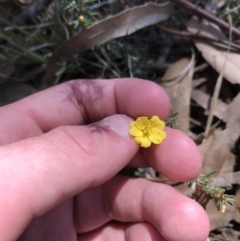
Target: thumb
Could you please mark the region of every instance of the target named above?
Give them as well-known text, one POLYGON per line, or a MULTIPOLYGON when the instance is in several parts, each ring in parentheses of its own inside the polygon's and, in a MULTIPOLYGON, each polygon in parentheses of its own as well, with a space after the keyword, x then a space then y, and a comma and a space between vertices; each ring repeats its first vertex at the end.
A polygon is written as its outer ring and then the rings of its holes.
POLYGON ((125 166, 134 156, 138 150, 138 146, 128 133, 130 125, 131 119, 123 115, 116 115, 106 118, 99 122, 85 126, 67 126, 57 128, 41 136, 25 140, 0 148, 0 156, 1 160, 0 165, 0 188, 2 195, 0 195, 0 241, 14 240, 21 234, 33 217, 37 217, 50 210, 64 200, 74 196, 87 188, 97 186, 111 178, 125 166))

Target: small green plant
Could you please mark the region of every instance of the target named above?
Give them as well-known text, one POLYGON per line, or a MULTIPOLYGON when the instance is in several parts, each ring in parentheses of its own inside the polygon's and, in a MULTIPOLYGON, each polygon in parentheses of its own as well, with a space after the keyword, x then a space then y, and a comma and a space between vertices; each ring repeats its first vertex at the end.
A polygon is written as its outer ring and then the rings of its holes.
POLYGON ((61 2, 60 7, 61 7, 66 10, 70 11, 70 12, 76 9, 77 10, 79 10, 80 5, 80 1, 78 0, 61 0, 61 2))
POLYGON ((97 15, 97 13, 93 12, 94 11, 88 12, 86 9, 87 6, 92 3, 96 1, 97 0, 61 0, 60 5, 60 6, 63 10, 63 17, 66 23, 73 26, 75 29, 81 25, 85 27, 87 27, 91 26, 93 22, 94 22, 93 17, 97 15))
POLYGON ((208 202, 211 200, 215 203, 217 210, 223 213, 225 212, 226 208, 226 204, 228 204, 232 206, 234 206, 234 195, 229 195, 225 194, 226 190, 231 187, 231 185, 217 186, 214 185, 213 178, 213 174, 216 172, 214 171, 204 175, 206 174, 200 174, 196 179, 189 183, 192 187, 192 185, 196 185, 195 191, 192 195, 192 198, 196 200, 199 203, 205 208, 208 202))
POLYGON ((177 117, 178 113, 173 113, 171 114, 167 117, 167 118, 165 122, 166 124, 166 126, 168 126, 172 128, 176 127, 177 125, 178 127, 177 117))

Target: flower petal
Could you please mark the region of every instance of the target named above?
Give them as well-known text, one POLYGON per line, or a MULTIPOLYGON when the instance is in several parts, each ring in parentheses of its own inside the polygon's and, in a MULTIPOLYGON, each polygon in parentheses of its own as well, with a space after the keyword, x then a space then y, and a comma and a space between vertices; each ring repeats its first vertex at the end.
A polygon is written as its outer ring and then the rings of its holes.
POLYGON ((160 120, 158 116, 154 116, 149 120, 151 125, 151 126, 159 129, 163 130, 165 126, 165 122, 161 120, 160 120))
POLYGON ((226 206, 227 205, 223 204, 220 210, 223 214, 226 210, 226 206))
POLYGON ((157 128, 153 128, 152 131, 151 135, 147 138, 151 139, 149 140, 155 144, 160 144, 166 137, 166 132, 158 129, 157 128))
POLYGON ((150 123, 147 117, 140 117, 138 118, 137 118, 136 122, 140 125, 141 125, 142 128, 144 128, 148 126, 149 126, 150 123))
POLYGON ((144 128, 144 127, 139 119, 139 117, 137 120, 131 123, 131 127, 134 126, 140 130, 143 130, 144 128))
POLYGON ((143 136, 143 132, 137 128, 135 127, 131 127, 129 131, 129 134, 132 136, 139 136, 139 137, 143 136))
POLYGON ((135 137, 135 141, 139 144, 141 145, 141 147, 147 148, 151 146, 151 141, 146 137, 135 137))

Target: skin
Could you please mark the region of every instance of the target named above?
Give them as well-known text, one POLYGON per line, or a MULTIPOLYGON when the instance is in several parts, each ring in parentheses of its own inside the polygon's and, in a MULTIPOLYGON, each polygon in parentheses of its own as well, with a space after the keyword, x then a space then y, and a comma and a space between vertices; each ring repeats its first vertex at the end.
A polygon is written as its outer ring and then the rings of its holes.
POLYGON ((201 170, 202 162, 200 154, 192 140, 180 131, 166 128, 167 137, 161 145, 153 145, 147 149, 140 149, 134 140, 128 133, 131 120, 141 116, 151 116, 156 115, 163 119, 167 117, 169 109, 169 101, 165 92, 157 85, 149 81, 134 79, 120 79, 114 80, 71 81, 43 91, 0 109, 0 141, 1 145, 0 152, 0 241, 41 241, 45 240, 54 241, 137 241, 141 240, 148 241, 205 241, 209 232, 209 221, 205 212, 199 204, 181 194, 170 186, 141 179, 134 179, 121 176, 116 173, 126 166, 140 167, 147 166, 152 167, 166 176, 179 181, 186 181, 195 178, 201 170))

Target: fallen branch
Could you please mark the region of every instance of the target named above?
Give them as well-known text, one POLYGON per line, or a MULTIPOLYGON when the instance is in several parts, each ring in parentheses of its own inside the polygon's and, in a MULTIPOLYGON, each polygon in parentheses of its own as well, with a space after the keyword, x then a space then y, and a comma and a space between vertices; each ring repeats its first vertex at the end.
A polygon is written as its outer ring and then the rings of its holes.
MULTIPOLYGON (((173 1, 185 8, 189 10, 195 15, 199 17, 203 18, 217 25, 221 28, 226 30, 229 31, 230 25, 223 20, 218 18, 205 10, 198 7, 188 1, 184 0, 171 0, 173 1)), ((231 32, 232 30, 232 35, 237 37, 240 38, 240 32, 237 28, 232 26, 231 32)))
MULTIPOLYGON (((235 51, 234 50, 239 52, 240 50, 240 45, 234 43, 227 40, 225 41, 226 40, 217 39, 200 35, 193 34, 185 31, 180 31, 173 29, 168 28, 162 25, 158 24, 159 25, 156 25, 158 29, 162 30, 168 33, 173 34, 180 37, 187 39, 195 40, 200 41, 206 42, 210 44, 212 43, 212 44, 216 43, 225 45, 226 47, 230 46, 231 49, 229 50, 233 51, 235 51)), ((214 46, 219 48, 222 47, 218 45, 214 46)))

